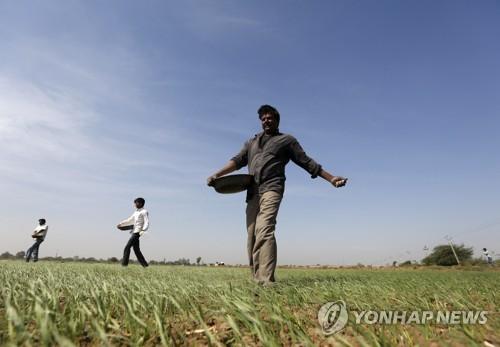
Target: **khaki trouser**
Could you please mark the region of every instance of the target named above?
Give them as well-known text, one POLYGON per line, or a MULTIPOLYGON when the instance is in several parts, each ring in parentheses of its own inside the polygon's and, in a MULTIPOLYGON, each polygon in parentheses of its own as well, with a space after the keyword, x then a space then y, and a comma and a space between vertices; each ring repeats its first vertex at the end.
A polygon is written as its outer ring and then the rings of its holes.
POLYGON ((249 261, 254 279, 260 282, 275 282, 274 276, 277 260, 277 249, 275 235, 275 231, 276 219, 282 198, 282 194, 273 191, 269 191, 260 195, 255 193, 252 199, 248 202, 246 212, 247 229, 248 235, 247 248, 249 261))

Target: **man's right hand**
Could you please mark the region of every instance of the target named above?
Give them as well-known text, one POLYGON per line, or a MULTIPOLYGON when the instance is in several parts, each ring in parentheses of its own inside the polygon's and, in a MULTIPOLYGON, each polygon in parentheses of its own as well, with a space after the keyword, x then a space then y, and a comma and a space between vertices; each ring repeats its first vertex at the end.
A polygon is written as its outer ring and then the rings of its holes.
POLYGON ((213 175, 207 178, 207 185, 209 186, 213 186, 216 178, 218 177, 215 175, 213 175))
POLYGON ((207 184, 208 186, 212 186, 214 185, 214 181, 218 178, 233 172, 237 170, 237 165, 235 161, 231 160, 224 166, 224 167, 211 176, 207 178, 207 184))

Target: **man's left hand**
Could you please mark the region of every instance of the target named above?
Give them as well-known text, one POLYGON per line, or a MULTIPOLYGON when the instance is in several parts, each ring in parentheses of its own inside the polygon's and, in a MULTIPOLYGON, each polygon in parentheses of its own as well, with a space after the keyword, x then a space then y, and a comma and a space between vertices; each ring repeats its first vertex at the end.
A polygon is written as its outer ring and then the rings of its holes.
POLYGON ((338 188, 342 187, 346 185, 348 179, 340 176, 334 176, 330 181, 334 187, 338 188))

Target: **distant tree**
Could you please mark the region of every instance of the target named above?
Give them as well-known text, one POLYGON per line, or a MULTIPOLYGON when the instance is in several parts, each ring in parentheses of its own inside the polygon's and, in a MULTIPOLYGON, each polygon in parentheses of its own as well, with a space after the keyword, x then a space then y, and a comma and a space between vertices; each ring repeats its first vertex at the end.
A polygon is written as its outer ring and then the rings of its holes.
POLYGON ((13 255, 8 252, 5 252, 0 255, 0 259, 13 259, 14 257, 13 255))
POLYGON ((199 266, 202 259, 200 256, 196 258, 196 264, 199 266))
POLYGON ((412 265, 412 261, 411 260, 407 260, 405 261, 399 264, 401 265, 398 265, 403 267, 406 266, 410 266, 412 265))
POLYGON ((185 258, 180 258, 180 259, 173 261, 167 261, 166 264, 171 265, 191 265, 190 262, 190 260, 185 258))
POLYGON ((112 257, 110 258, 106 261, 113 263, 117 263, 119 261, 116 257, 112 257))
POLYGON ((18 259, 23 259, 25 256, 25 251, 20 251, 16 253, 15 257, 18 259))
MULTIPOLYGON (((445 244, 436 246, 431 253, 422 260, 422 263, 426 265, 433 265, 448 266, 457 265, 457 261, 449 244, 445 244)), ((460 262, 464 262, 468 261, 472 259, 473 251, 472 247, 465 247, 463 244, 459 245, 453 244, 455 251, 460 262)))

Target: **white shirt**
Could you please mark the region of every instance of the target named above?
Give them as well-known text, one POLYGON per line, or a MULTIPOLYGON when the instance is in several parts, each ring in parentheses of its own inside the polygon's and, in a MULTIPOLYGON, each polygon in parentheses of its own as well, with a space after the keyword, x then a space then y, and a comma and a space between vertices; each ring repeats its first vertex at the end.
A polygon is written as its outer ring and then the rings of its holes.
POLYGON ((129 218, 119 223, 120 227, 124 226, 133 225, 132 233, 139 233, 141 236, 144 232, 148 230, 149 226, 149 215, 147 209, 141 208, 135 211, 129 218))
POLYGON ((485 251, 483 251, 484 256, 488 258, 490 257, 490 256, 487 250, 485 251))
POLYGON ((35 236, 44 239, 46 235, 48 230, 48 225, 46 224, 42 225, 39 225, 35 228, 33 232, 33 236, 35 236))

